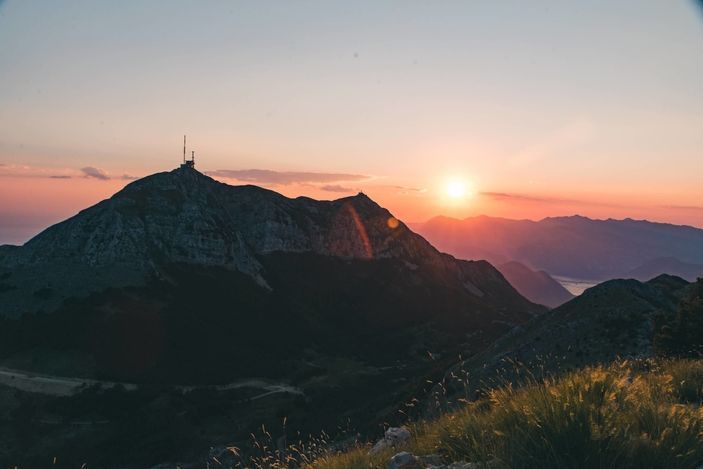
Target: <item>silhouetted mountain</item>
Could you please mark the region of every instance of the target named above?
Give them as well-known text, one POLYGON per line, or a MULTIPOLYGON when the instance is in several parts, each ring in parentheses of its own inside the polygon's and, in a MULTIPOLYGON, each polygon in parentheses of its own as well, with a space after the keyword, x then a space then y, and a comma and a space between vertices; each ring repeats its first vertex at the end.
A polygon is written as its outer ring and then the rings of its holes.
MULTIPOLYGON (((693 284, 674 276, 663 275, 644 283, 633 279, 608 281, 586 290, 582 295, 538 317, 497 340, 494 345, 452 369, 461 367, 469 372, 477 387, 493 380, 518 379, 520 367, 513 366, 515 362, 522 363, 534 372, 540 370, 546 373, 555 373, 593 364, 608 363, 618 358, 646 358, 656 355, 655 343, 663 325, 672 323, 669 336, 681 335, 683 328, 677 325, 684 323, 694 324, 692 320, 676 320, 678 312, 684 303, 698 307, 695 331, 699 330, 703 320, 702 302, 703 280, 693 284)), ((680 341, 660 338, 659 342, 669 345, 680 341)), ((700 334, 697 339, 699 345, 703 345, 700 334)))
POLYGON ((0 360, 49 373, 148 383, 164 390, 114 398, 93 390, 62 403, 32 404, 40 415, 60 413, 65 418, 106 418, 111 424, 73 432, 67 440, 63 426, 50 427, 51 434, 7 444, 41 456, 40 442, 56 442, 48 451, 89 456, 97 464, 131 461, 132 465, 191 457, 214 444, 240 444, 254 428, 279 424, 283 415, 290 418, 292 428, 308 433, 336 427, 344 419, 360 430, 398 416, 394 409, 419 393, 426 378, 440 374, 460 354, 472 354, 491 344, 497 337, 546 309, 523 299, 498 271, 485 261, 462 261, 440 252, 363 194, 332 201, 317 201, 303 197, 293 199, 253 186, 228 186, 190 169, 181 169, 136 180, 112 197, 45 231, 21 247, 4 247, 0 252, 0 347, 0 360), (202 384, 240 382, 255 378, 296 386, 301 394, 275 394, 255 406, 239 388, 184 397, 167 387, 175 383, 202 384), (117 457, 108 450, 117 435, 132 450, 117 457), (124 405, 123 398, 140 409, 131 413, 116 412, 114 405, 124 405), (146 438, 151 445, 137 445, 146 438))
POLYGON ((547 273, 543 271, 533 271, 523 264, 513 261, 496 266, 497 268, 517 291, 532 302, 554 308, 572 299, 574 296, 547 273))
POLYGON ((691 227, 627 219, 623 220, 594 220, 579 216, 547 218, 537 222, 528 220, 514 220, 481 216, 461 220, 444 217, 436 217, 423 224, 414 225, 415 229, 439 249, 464 259, 485 259, 496 265, 514 260, 522 263, 533 269, 546 271, 551 275, 579 279, 602 280, 624 277, 633 270, 654 259, 672 257, 688 263, 703 264, 703 230, 691 227))
POLYGON ((688 281, 694 282, 698 277, 703 277, 703 265, 686 263, 672 257, 660 258, 649 261, 625 275, 626 278, 632 278, 643 281, 651 279, 659 275, 663 272, 680 277, 688 281))
POLYGON ((406 263, 408 269, 428 272, 451 283, 464 285, 463 290, 484 302, 496 292, 496 301, 522 301, 505 284, 501 276, 488 264, 479 262, 460 262, 439 252, 401 223, 394 229, 389 226, 390 213, 362 194, 329 202, 302 197, 290 199, 272 191, 253 186, 230 186, 216 181, 194 170, 178 169, 170 172, 156 174, 131 183, 115 195, 44 231, 21 247, 5 247, 0 253, 0 269, 13 277, 4 282, 10 290, 2 299, 2 314, 15 314, 29 310, 57 308, 65 297, 83 296, 110 287, 144 284, 147 278, 163 278, 162 266, 179 263, 216 267, 244 273, 264 289, 270 289, 267 271, 259 258, 273 253, 303 253, 354 260, 396 259, 406 263), (472 285, 474 279, 483 285, 472 285))

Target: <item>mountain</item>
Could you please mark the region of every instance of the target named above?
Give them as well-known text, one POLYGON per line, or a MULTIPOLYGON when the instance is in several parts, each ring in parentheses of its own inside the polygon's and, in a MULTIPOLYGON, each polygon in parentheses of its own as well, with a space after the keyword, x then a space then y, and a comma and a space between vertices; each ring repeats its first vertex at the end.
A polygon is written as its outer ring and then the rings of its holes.
POLYGON ((5 280, 6 289, 11 289, 2 300, 3 314, 16 314, 27 309, 49 310, 57 307, 64 298, 112 287, 143 284, 146 278, 161 275, 161 266, 178 263, 215 267, 245 273, 264 289, 269 289, 267 272, 259 257, 277 252, 304 253, 355 260, 402 259, 411 268, 431 269, 435 274, 466 283, 465 289, 478 298, 484 294, 471 286, 471 274, 477 274, 501 284, 501 277, 488 264, 459 262, 439 252, 403 224, 394 229, 389 227, 390 213, 362 194, 330 202, 318 201, 303 197, 289 199, 277 193, 253 186, 230 186, 216 181, 196 171, 185 168, 147 177, 130 184, 114 196, 43 232, 21 247, 5 247, 0 253, 0 264, 5 276, 12 275, 12 280, 5 280))
POLYGON ((503 274, 510 284, 514 286, 519 293, 532 302, 554 308, 572 299, 574 296, 547 273, 543 271, 535 271, 516 261, 506 263, 496 266, 499 271, 503 274))
POLYGON ((477 353, 506 332, 546 310, 522 297, 489 262, 460 260, 440 252, 364 194, 332 201, 318 201, 303 197, 292 199, 255 186, 228 186, 187 167, 137 180, 109 198, 50 228, 20 247, 0 248, 0 366, 51 375, 46 380, 57 382, 70 378, 128 383, 113 392, 95 384, 69 397, 41 397, 19 393, 4 410, 18 426, 43 424, 42 431, 12 433, 0 447, 0 462, 36 467, 52 454, 79 465, 88 460, 98 467, 142 466, 167 460, 193 460, 212 445, 244 445, 256 428, 278 428, 285 416, 287 433, 316 434, 345 422, 360 432, 375 428, 376 424, 397 419, 399 405, 420 394, 425 380, 441 374, 458 356, 477 353), (95 427, 70 424, 87 421, 109 422, 95 427), (113 451, 116 440, 130 452, 113 451), (25 447, 23 455, 7 452, 25 447))
MULTIPOLYGON (((633 279, 607 281, 589 289, 571 301, 540 316, 500 338, 490 347, 450 369, 455 373, 460 369, 468 371, 476 388, 491 383, 519 380, 523 373, 555 374, 589 365, 608 363, 619 358, 647 358, 657 355, 657 341, 663 325, 676 323, 677 313, 684 304, 695 304, 698 309, 698 317, 703 319, 703 280, 691 284, 678 277, 662 275, 644 283, 633 279)), ((453 389, 453 393, 464 393, 464 389, 453 389)))
POLYGON ((644 281, 655 277, 663 272, 680 277, 692 282, 698 278, 703 277, 703 265, 686 263, 672 257, 659 258, 649 261, 626 274, 626 278, 632 278, 644 281))
POLYGON ((543 270, 554 276, 600 281, 624 277, 633 270, 654 259, 672 257, 688 263, 703 264, 703 230, 692 227, 627 219, 623 220, 595 220, 579 216, 547 218, 540 221, 516 220, 480 216, 461 220, 444 217, 438 217, 412 227, 439 249, 464 259, 485 259, 494 264, 500 264, 510 261, 518 261, 535 270, 543 270))

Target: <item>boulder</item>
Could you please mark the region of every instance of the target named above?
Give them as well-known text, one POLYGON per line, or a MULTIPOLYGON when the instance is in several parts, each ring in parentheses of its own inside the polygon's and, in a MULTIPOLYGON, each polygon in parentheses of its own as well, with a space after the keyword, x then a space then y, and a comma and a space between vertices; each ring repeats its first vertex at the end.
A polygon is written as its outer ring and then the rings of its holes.
POLYGON ((420 459, 411 453, 407 452, 402 452, 395 455, 388 461, 387 465, 387 469, 423 469, 424 465, 420 461, 420 459))
POLYGON ((383 438, 378 441, 372 448, 369 453, 372 455, 377 454, 387 448, 395 448, 408 442, 411 437, 410 431, 405 427, 391 427, 386 430, 383 438))

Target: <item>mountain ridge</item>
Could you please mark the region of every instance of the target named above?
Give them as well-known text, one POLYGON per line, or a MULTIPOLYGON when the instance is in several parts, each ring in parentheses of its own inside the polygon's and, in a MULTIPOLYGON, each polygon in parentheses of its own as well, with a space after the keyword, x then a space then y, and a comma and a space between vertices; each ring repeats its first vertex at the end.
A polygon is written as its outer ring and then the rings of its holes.
MULTIPOLYGON (((545 218, 539 221, 498 218, 479 216, 461 220, 447 217, 436 217, 423 224, 416 224, 412 227, 442 250, 464 259, 485 259, 496 265, 511 261, 519 261, 534 270, 544 270, 551 275, 575 279, 601 281, 625 276, 631 271, 656 258, 673 257, 687 263, 703 264, 703 229, 687 226, 628 219, 620 220, 596 220, 581 216, 545 218)), ((654 272, 676 274, 677 272, 654 272)))
MULTIPOLYGON (((52 310, 66 297, 110 287, 142 284, 149 275, 159 276, 159 265, 167 263, 180 262, 223 267, 250 275, 260 286, 267 287, 266 273, 257 257, 274 252, 310 252, 321 255, 353 259, 397 258, 436 271, 438 275, 456 278, 464 277, 469 266, 436 249, 364 194, 328 201, 318 201, 306 197, 290 198, 257 186, 228 186, 192 169, 180 168, 172 171, 154 174, 133 182, 112 196, 45 230, 20 247, 6 247, 0 254, 0 274, 13 276, 3 281, 7 291, 2 299, 6 310, 18 315, 22 308, 52 310)), ((500 283, 502 276, 487 264, 474 264, 473 268, 485 270, 485 275, 500 283)))

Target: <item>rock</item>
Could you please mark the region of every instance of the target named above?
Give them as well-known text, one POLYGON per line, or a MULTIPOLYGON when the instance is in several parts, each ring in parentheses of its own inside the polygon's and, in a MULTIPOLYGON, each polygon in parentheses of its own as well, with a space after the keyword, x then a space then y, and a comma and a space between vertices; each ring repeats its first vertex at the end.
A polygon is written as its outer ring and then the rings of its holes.
POLYGON ((389 461, 387 465, 387 469, 421 469, 425 466, 420 461, 420 459, 411 453, 407 452, 402 452, 393 456, 389 461))
POLYGON ((405 427, 391 427, 386 430, 383 438, 376 443, 369 452, 370 455, 376 454, 387 448, 394 448, 406 443, 411 439, 411 432, 405 427))
POLYGON ((442 464, 436 465, 432 464, 425 466, 428 469, 490 469, 499 467, 497 460, 494 459, 486 462, 472 462, 460 461, 451 463, 446 465, 442 464))
POLYGON ((423 467, 434 466, 441 466, 443 463, 442 457, 440 455, 436 455, 432 454, 433 455, 418 456, 419 460, 423 465, 423 467))

